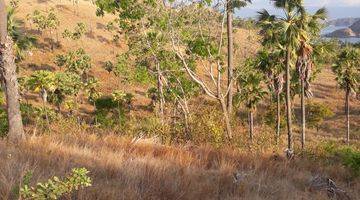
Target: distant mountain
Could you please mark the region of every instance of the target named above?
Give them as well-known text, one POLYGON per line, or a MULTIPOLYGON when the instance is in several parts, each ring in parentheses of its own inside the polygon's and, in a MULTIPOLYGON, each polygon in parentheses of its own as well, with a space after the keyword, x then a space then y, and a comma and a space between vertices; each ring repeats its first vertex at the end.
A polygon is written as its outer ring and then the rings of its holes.
POLYGON ((338 26, 344 27, 348 27, 355 23, 356 22, 360 20, 360 18, 340 18, 338 19, 331 20, 326 23, 326 25, 330 26, 332 26, 330 25, 335 26, 340 27, 338 26))
POLYGON ((345 28, 337 30, 325 35, 325 37, 338 38, 345 38, 356 37, 357 35, 352 29, 348 28, 345 28))
POLYGON ((342 27, 347 26, 344 24, 348 24, 348 28, 342 28, 334 31, 330 33, 324 35, 325 37, 340 38, 360 38, 360 18, 346 18, 348 19, 343 18, 345 19, 333 20, 333 21, 331 25, 333 26, 337 26, 342 27), (356 21, 354 20, 357 19, 356 21))
POLYGON ((349 28, 353 31, 358 34, 359 38, 360 36, 360 18, 358 21, 353 23, 349 28))

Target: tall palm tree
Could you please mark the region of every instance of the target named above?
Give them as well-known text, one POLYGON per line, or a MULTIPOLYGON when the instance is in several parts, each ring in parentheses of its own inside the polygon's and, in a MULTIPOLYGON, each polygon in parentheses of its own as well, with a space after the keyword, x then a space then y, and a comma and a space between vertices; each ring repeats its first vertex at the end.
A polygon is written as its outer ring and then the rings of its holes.
POLYGON ((347 127, 346 136, 346 141, 348 145, 350 141, 350 121, 349 112, 350 108, 349 104, 350 92, 358 92, 360 85, 360 54, 359 50, 350 47, 346 47, 338 56, 336 63, 333 65, 332 69, 336 76, 336 79, 341 88, 345 91, 345 105, 346 123, 347 127))
POLYGON ((7 19, 7 14, 4 0, 0 0, 0 72, 1 82, 5 89, 7 110, 7 114, 9 129, 8 136, 10 140, 15 142, 21 140, 25 138, 20 109, 19 96, 18 83, 16 73, 16 67, 12 50, 13 46, 12 39, 8 36, 7 19))
POLYGON ((301 145, 303 150, 305 147, 305 135, 306 125, 305 106, 304 97, 311 97, 312 95, 310 84, 311 75, 314 63, 312 58, 313 56, 313 40, 319 38, 320 34, 321 27, 320 20, 325 20, 327 13, 326 8, 321 8, 313 15, 308 15, 306 12, 302 13, 301 18, 298 22, 299 29, 301 37, 300 38, 300 44, 297 51, 297 57, 296 66, 299 77, 300 86, 301 108, 301 145))
POLYGON ((286 52, 285 64, 286 74, 285 72, 286 81, 285 79, 286 91, 286 110, 287 126, 288 144, 287 155, 291 157, 293 153, 292 128, 292 110, 290 88, 290 70, 292 63, 292 56, 293 52, 297 47, 301 38, 303 32, 299 30, 302 28, 298 25, 303 21, 303 17, 305 13, 305 9, 303 6, 303 0, 272 0, 276 8, 283 10, 284 14, 283 16, 274 15, 270 15, 268 11, 264 10, 259 12, 259 21, 266 24, 271 24, 275 29, 275 33, 280 37, 279 44, 286 52))

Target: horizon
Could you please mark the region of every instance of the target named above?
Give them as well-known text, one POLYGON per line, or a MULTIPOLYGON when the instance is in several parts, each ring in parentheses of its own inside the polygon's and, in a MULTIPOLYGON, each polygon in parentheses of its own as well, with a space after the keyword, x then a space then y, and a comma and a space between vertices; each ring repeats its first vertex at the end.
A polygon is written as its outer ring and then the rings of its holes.
MULTIPOLYGON (((360 0, 332 0, 331 2, 328 0, 320 0, 315 3, 309 0, 305 0, 304 3, 305 7, 311 12, 315 12, 318 8, 325 7, 328 11, 328 19, 331 20, 341 18, 353 18, 360 17, 360 0), (340 4, 342 6, 337 6, 340 4)), ((271 13, 277 14, 278 10, 274 7, 272 2, 268 0, 253 0, 252 3, 245 7, 235 11, 235 16, 243 18, 252 18, 256 17, 258 11, 263 9, 267 9, 271 13)))

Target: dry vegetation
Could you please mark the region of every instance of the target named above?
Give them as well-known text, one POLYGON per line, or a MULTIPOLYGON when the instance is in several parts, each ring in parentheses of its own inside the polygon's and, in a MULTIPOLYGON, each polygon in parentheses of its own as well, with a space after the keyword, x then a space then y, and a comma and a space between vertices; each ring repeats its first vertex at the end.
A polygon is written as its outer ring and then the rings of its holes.
POLYGON ((74 199, 328 199, 327 193, 323 191, 311 191, 310 182, 316 175, 326 175, 332 178, 340 188, 344 188, 355 200, 359 195, 359 179, 351 179, 348 171, 339 164, 324 165, 322 161, 299 156, 290 161, 277 154, 264 154, 260 155, 228 149, 215 149, 208 146, 196 147, 189 145, 185 146, 171 147, 140 140, 136 142, 113 135, 101 136, 79 132, 75 134, 67 134, 29 138, 27 142, 14 146, 0 142, 0 189, 0 195, 2 199, 10 199, 25 172, 31 170, 34 174, 32 183, 45 180, 55 175, 62 175, 66 173, 72 168, 81 166, 85 167, 91 171, 90 175, 93 179, 93 186, 74 194, 74 199))
MULTIPOLYGON (((353 177, 350 171, 339 162, 329 162, 324 158, 301 155, 297 155, 290 161, 283 158, 283 149, 268 151, 272 148, 252 150, 245 148, 235 150, 229 147, 217 148, 205 145, 198 147, 191 144, 167 146, 159 143, 152 139, 146 140, 135 140, 104 131, 102 132, 61 120, 56 126, 51 128, 48 135, 32 136, 33 131, 28 131, 28 140, 16 146, 10 145, 4 140, 0 140, 0 199, 16 199, 19 183, 27 171, 33 171, 32 184, 46 180, 54 175, 61 176, 75 167, 85 167, 90 171, 90 175, 93 180, 93 186, 75 193, 73 199, 274 199, 328 199, 326 191, 312 191, 310 185, 311 179, 318 175, 329 177, 336 182, 339 187, 345 189, 352 199, 358 199, 360 195, 360 179, 353 177)), ((94 67, 90 73, 100 79, 102 93, 108 94, 115 88, 126 88, 135 94, 134 110, 132 115, 143 116, 148 112, 141 107, 148 105, 150 100, 144 95, 147 89, 140 85, 119 85, 118 78, 101 68, 104 61, 114 59, 115 55, 126 47, 122 43, 118 46, 111 43, 111 33, 104 31, 105 22, 112 17, 99 18, 95 16, 95 7, 88 2, 80 1, 79 5, 74 7, 67 1, 22 0, 17 14, 21 19, 36 9, 45 10, 53 7, 62 22, 58 31, 61 47, 51 52, 45 38, 40 38, 38 47, 20 66, 20 73, 23 75, 39 69, 60 70, 53 64, 55 55, 82 46, 91 57, 94 67), (77 22, 84 22, 90 30, 78 44, 60 37, 64 29, 74 27, 77 22)), ((318 77, 314 84, 314 102, 321 101, 333 109, 335 116, 326 120, 319 131, 308 130, 309 149, 314 151, 323 140, 332 140, 340 144, 345 133, 343 105, 343 91, 337 88, 331 69, 325 69, 318 77)), ((236 36, 240 46, 245 44, 245 48, 236 52, 240 57, 249 56, 259 45, 256 41, 256 31, 238 30, 236 36)), ((360 102, 354 98, 351 102, 351 134, 353 146, 359 149, 360 131, 360 102)), ((256 127, 256 137, 262 138, 263 145, 270 144, 271 132, 264 133, 265 127, 256 127)), ((238 122, 236 135, 245 135, 246 127, 238 122)), ((35 33, 30 24, 26 22, 25 31, 35 33)), ((81 110, 85 113, 91 111, 92 107, 88 105, 81 110)), ((40 98, 35 96, 31 101, 40 102, 40 98)), ((295 106, 298 106, 299 99, 295 99, 295 106)), ((295 134, 299 133, 296 126, 295 134)), ((281 138, 285 141, 284 133, 281 138)))

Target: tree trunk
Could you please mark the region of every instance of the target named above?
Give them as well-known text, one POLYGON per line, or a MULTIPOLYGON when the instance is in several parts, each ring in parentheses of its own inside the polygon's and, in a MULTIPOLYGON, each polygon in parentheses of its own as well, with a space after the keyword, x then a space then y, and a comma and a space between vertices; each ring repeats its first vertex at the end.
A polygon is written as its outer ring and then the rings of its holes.
POLYGON ((233 11, 231 3, 231 1, 229 0, 227 2, 227 31, 228 43, 227 47, 228 53, 228 83, 229 91, 227 99, 228 114, 231 116, 232 115, 233 105, 232 100, 233 102, 233 86, 232 82, 233 74, 233 29, 233 11))
POLYGON ((232 139, 232 130, 229 116, 226 103, 224 98, 220 99, 219 100, 222 107, 224 118, 226 124, 226 128, 227 136, 229 140, 232 139))
POLYGON ((277 100, 276 98, 277 104, 277 116, 276 120, 277 118, 276 123, 277 123, 276 126, 276 144, 280 143, 279 142, 280 134, 281 116, 281 103, 280 94, 278 91, 277 96, 277 100))
POLYGON ((290 80, 291 82, 290 75, 291 48, 289 44, 287 48, 286 65, 286 112, 288 137, 288 151, 292 151, 293 147, 292 140, 292 112, 291 105, 290 86, 290 80))
POLYGON ((162 124, 164 121, 164 104, 165 100, 164 99, 163 84, 161 76, 161 73, 159 64, 156 65, 157 71, 157 87, 159 94, 159 114, 162 124))
POLYGON ((16 142, 25 138, 22 120, 20 109, 19 97, 18 84, 16 73, 16 69, 15 60, 12 49, 13 44, 11 38, 7 34, 7 15, 4 0, 0 0, 0 68, 2 83, 4 84, 6 100, 8 125, 9 127, 8 137, 10 141, 16 142))
POLYGON ((254 128, 253 119, 253 112, 254 111, 250 110, 249 115, 249 136, 252 143, 253 139, 253 132, 254 128))
POLYGON ((305 111, 304 94, 304 80, 302 79, 300 79, 301 85, 301 95, 300 93, 301 97, 301 143, 302 149, 305 149, 305 138, 306 124, 305 111))
POLYGON ((349 103, 350 89, 348 88, 346 89, 345 106, 346 122, 347 127, 346 138, 346 142, 349 146, 350 140, 350 124, 349 109, 350 105, 349 107, 349 103))

